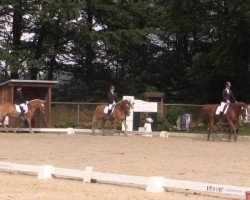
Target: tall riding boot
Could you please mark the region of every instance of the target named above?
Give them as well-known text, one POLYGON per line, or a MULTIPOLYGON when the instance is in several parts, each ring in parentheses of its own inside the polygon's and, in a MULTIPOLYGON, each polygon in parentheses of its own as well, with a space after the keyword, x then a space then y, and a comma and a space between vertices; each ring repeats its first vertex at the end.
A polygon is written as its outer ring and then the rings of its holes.
POLYGON ((108 112, 108 118, 112 117, 111 116, 112 109, 109 109, 108 112))
POLYGON ((22 106, 20 106, 21 113, 20 114, 20 119, 23 120, 24 120, 24 113, 25 115, 24 111, 25 112, 22 106))
POLYGON ((218 119, 219 117, 218 121, 218 125, 222 125, 223 119, 223 112, 220 112, 219 116, 218 119))

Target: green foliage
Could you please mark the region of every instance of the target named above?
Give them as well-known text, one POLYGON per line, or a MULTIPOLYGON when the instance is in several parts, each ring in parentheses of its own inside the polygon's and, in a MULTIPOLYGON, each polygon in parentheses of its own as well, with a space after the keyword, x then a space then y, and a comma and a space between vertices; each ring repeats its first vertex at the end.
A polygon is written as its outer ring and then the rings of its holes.
POLYGON ((239 135, 241 135, 250 136, 250 128, 249 124, 245 125, 240 126, 239 131, 239 135))
POLYGON ((169 131, 173 130, 174 125, 169 123, 169 121, 165 118, 158 118, 157 121, 157 131, 169 131))
POLYGON ((159 1, 145 0, 130 1, 90 0, 86 1, 74 0, 16 1, 4 0, 0 8, 0 62, 0 76, 2 81, 11 78, 36 79, 38 73, 43 74, 42 79, 52 80, 67 73, 69 81, 67 86, 74 91, 69 93, 64 87, 56 98, 63 101, 66 96, 68 100, 76 101, 105 98, 105 93, 110 83, 117 85, 120 95, 139 95, 148 90, 162 91, 166 94, 167 102, 190 103, 220 102, 220 93, 225 81, 231 81, 237 91, 235 96, 245 100, 250 100, 250 95, 248 91, 250 84, 249 78, 250 74, 249 65, 250 32, 249 1, 243 0, 214 1, 192 0, 159 1), (30 35, 30 39, 25 38, 26 33, 30 35), (7 23, 10 27, 6 28, 7 23))
POLYGON ((167 110, 166 116, 165 116, 167 121, 171 124, 174 125, 176 124, 176 121, 180 115, 184 114, 183 111, 183 109, 179 106, 171 106, 173 107, 169 107, 167 110))
POLYGON ((179 116, 181 116, 183 113, 183 109, 181 107, 177 106, 172 106, 167 109, 167 112, 165 116, 166 117, 160 118, 157 120, 157 130, 160 131, 166 130, 167 131, 171 131, 176 130, 176 122, 179 116))
POLYGON ((65 119, 61 121, 54 125, 55 128, 67 128, 69 127, 74 128, 79 127, 78 123, 74 120, 72 119, 65 119))

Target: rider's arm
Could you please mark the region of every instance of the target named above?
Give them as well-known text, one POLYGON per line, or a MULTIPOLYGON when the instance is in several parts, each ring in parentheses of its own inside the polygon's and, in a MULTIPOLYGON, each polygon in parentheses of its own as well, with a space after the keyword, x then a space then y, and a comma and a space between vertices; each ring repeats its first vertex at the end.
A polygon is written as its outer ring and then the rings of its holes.
POLYGON ((226 102, 227 102, 228 98, 227 97, 227 93, 225 89, 222 91, 222 94, 223 100, 221 101, 226 102))
POLYGON ((111 96, 113 96, 111 92, 108 93, 109 104, 113 104, 113 97, 111 96))
POLYGON ((237 101, 232 91, 231 90, 230 95, 231 97, 234 102, 238 102, 237 101))

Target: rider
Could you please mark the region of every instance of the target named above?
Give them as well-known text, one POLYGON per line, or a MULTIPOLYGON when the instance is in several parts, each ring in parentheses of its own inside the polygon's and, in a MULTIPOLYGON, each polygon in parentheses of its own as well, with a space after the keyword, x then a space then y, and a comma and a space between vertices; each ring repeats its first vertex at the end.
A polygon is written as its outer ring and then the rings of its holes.
POLYGON ((221 120, 223 115, 223 114, 227 106, 225 105, 228 105, 231 101, 232 100, 233 102, 237 102, 237 101, 231 89, 230 89, 232 85, 231 84, 231 83, 227 81, 225 84, 225 87, 222 92, 221 110, 219 117, 221 120))
POLYGON ((19 105, 20 111, 21 111, 20 116, 21 119, 24 120, 24 114, 25 110, 24 109, 26 102, 26 101, 23 96, 22 91, 22 87, 18 87, 15 92, 14 97, 14 103, 18 105, 19 105))
POLYGON ((117 94, 116 94, 114 85, 112 85, 111 84, 110 89, 108 93, 108 105, 109 103, 108 108, 108 114, 109 116, 111 112, 113 107, 114 107, 118 100, 117 94))

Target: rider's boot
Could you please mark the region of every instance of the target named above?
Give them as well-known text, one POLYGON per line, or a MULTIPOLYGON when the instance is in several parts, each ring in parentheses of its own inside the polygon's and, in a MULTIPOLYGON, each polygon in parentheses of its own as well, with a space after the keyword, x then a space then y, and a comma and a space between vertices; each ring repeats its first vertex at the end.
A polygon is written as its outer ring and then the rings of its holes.
POLYGON ((111 117, 111 113, 112 109, 109 109, 107 115, 109 119, 111 117))
POLYGON ((220 112, 219 116, 217 117, 219 118, 218 121, 218 125, 222 125, 223 119, 223 112, 220 112))
POLYGON ((24 111, 25 112, 22 106, 20 106, 21 113, 20 114, 20 119, 23 120, 24 120, 24 113, 25 115, 24 111))

